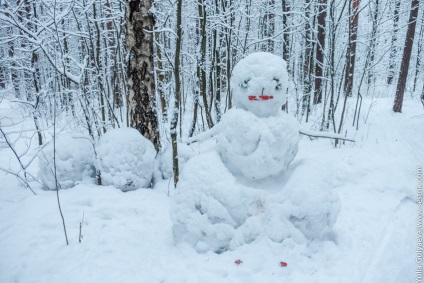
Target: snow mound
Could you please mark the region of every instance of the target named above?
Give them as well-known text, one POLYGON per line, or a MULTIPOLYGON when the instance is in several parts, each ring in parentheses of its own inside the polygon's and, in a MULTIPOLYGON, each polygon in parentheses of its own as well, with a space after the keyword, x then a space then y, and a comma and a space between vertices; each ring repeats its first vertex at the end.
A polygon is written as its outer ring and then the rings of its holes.
POLYGON ((220 253, 254 241, 263 235, 276 242, 281 242, 288 238, 300 243, 305 243, 309 240, 320 240, 330 231, 337 217, 339 210, 339 199, 323 183, 318 181, 314 184, 310 184, 305 178, 304 173, 308 172, 311 168, 307 162, 298 166, 299 174, 293 174, 284 187, 274 191, 256 189, 240 184, 237 180, 226 168, 217 152, 211 151, 195 157, 189 160, 181 174, 171 209, 171 215, 173 222, 174 235, 177 242, 186 242, 193 246, 200 253, 211 251, 220 253))
POLYGON ((140 188, 146 188, 150 186, 153 174, 156 151, 152 143, 140 134, 137 130, 130 128, 110 129, 105 135, 101 137, 97 150, 99 161, 99 168, 101 172, 102 185, 112 185, 124 191, 134 190, 140 188))
POLYGON ((234 105, 238 108, 250 111, 259 117, 268 117, 276 114, 282 105, 286 103, 288 83, 287 63, 280 57, 267 52, 257 52, 249 55, 237 63, 232 72, 231 81, 231 86, 234 105))
MULTIPOLYGON (((70 188, 81 182, 86 181, 91 183, 94 180, 96 171, 94 165, 94 150, 92 144, 88 139, 80 138, 73 138, 71 134, 62 134, 56 137, 56 173, 59 184, 59 188, 66 189, 70 188)), ((51 143, 45 147, 39 155, 39 167, 38 176, 42 184, 44 189, 51 190, 55 190, 56 188, 54 174, 54 168, 53 163, 54 151, 53 140, 51 143)))
POLYGON ((233 174, 240 175, 249 180, 258 180, 270 177, 286 170, 296 155, 300 138, 297 120, 281 111, 279 111, 277 116, 273 116, 266 118, 260 118, 249 112, 239 109, 231 109, 223 116, 222 121, 225 125, 223 132, 218 136, 219 148, 224 163, 233 174))
MULTIPOLYGON (((161 172, 160 178, 165 179, 170 179, 173 175, 172 151, 172 146, 170 142, 160 154, 157 159, 158 165, 157 171, 161 172)), ((178 155, 179 167, 181 171, 187 161, 195 155, 200 153, 199 143, 196 143, 189 145, 185 143, 178 143, 178 155)))
POLYGON ((333 171, 330 165, 321 163, 311 159, 303 159, 292 165, 287 181, 284 185, 283 193, 275 197, 275 203, 282 203, 288 201, 286 204, 290 212, 289 220, 304 234, 307 239, 323 239, 331 230, 336 221, 340 211, 341 202, 338 195, 333 189, 335 185, 332 180, 331 172, 333 171))

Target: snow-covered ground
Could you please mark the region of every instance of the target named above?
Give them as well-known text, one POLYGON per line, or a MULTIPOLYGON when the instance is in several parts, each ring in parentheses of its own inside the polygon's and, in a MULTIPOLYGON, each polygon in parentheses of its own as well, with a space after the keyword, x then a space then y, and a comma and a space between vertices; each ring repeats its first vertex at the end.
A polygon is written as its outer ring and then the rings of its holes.
MULTIPOLYGON (((80 184, 70 189, 59 191, 70 244, 66 247, 55 191, 46 191, 36 188, 36 196, 20 186, 14 177, 0 172, 0 282, 164 282, 338 282, 366 283, 415 282, 416 211, 415 194, 417 166, 424 163, 424 112, 420 101, 405 98, 402 115, 391 112, 392 98, 374 99, 366 125, 362 120, 355 144, 347 143, 336 150, 329 139, 310 140, 306 136, 300 140, 298 153, 291 166, 295 168, 306 160, 319 161, 330 169, 331 182, 341 201, 341 209, 332 232, 325 240, 299 243, 289 238, 278 244, 261 235, 256 240, 220 254, 209 252, 200 255, 191 245, 174 242, 171 211, 174 195, 173 187, 168 180, 157 183, 154 189, 141 189, 125 193, 110 186, 98 186, 91 184, 80 184), (79 225, 82 220, 83 241, 79 244, 79 225), (279 262, 286 262, 287 266, 281 267, 279 262), (235 265, 236 259, 243 262, 235 265)), ((11 153, 3 150, 0 154, 0 167, 15 166, 11 153)), ((302 181, 304 185, 319 179, 312 166, 302 181)), ((5 102, 0 107, 0 116, 14 118, 5 102)), ((371 100, 366 100, 363 107, 364 117, 371 100)))

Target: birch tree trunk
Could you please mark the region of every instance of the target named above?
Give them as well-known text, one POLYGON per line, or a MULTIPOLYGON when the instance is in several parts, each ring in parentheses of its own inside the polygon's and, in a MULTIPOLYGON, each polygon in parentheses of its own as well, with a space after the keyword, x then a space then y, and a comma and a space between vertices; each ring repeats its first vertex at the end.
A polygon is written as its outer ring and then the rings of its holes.
POLYGON ((126 43, 129 56, 128 67, 128 78, 129 98, 128 113, 131 127, 136 128, 144 136, 152 142, 158 151, 160 143, 156 110, 155 95, 154 64, 153 35, 152 31, 154 27, 154 16, 149 11, 152 4, 152 0, 133 0, 126 3, 127 13, 126 17, 127 26, 126 43))

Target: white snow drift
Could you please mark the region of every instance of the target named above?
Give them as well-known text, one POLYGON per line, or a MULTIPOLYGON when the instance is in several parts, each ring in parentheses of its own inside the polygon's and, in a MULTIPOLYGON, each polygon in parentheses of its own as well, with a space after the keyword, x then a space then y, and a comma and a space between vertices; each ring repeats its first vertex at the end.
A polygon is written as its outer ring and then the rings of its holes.
POLYGON ((107 185, 112 185, 124 191, 134 190, 140 188, 146 188, 150 186, 153 174, 156 151, 152 143, 140 134, 137 130, 130 128, 110 129, 105 135, 101 137, 97 150, 99 161, 99 168, 101 172, 102 184, 107 185))

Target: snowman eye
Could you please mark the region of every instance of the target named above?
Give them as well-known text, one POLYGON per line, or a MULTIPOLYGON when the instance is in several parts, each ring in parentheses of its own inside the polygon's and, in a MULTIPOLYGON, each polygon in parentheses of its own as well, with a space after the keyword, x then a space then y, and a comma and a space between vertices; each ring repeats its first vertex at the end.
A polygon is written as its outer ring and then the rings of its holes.
POLYGON ((280 91, 282 88, 282 84, 280 83, 278 78, 273 78, 274 81, 276 81, 276 85, 275 89, 278 91, 280 91))
POLYGON ((247 88, 248 86, 248 82, 252 79, 249 78, 247 79, 246 79, 239 85, 243 88, 247 88))

